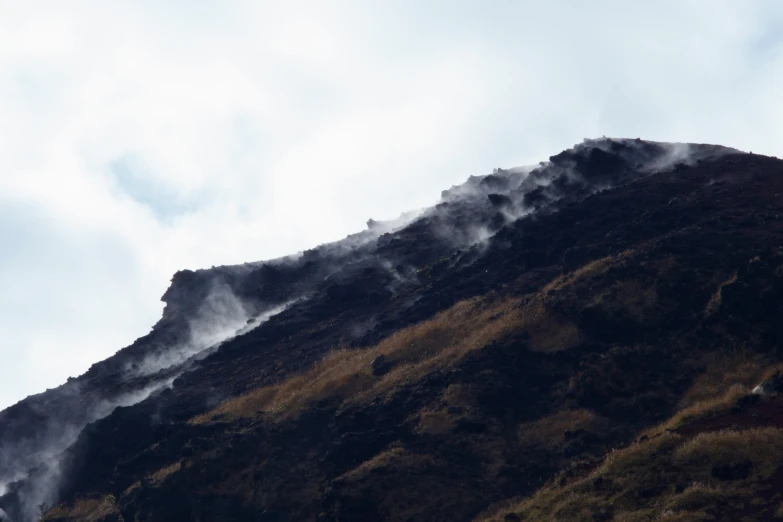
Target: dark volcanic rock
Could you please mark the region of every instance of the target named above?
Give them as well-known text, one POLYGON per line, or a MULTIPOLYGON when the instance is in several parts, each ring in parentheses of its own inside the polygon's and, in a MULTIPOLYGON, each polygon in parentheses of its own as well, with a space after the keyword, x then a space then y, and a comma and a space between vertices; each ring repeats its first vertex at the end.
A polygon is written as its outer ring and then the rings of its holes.
POLYGON ((388 372, 390 366, 387 359, 385 355, 382 354, 377 356, 372 360, 370 365, 372 374, 375 376, 379 376, 383 375, 388 372))
MULTIPOLYGON (((670 416, 709 358, 743 340, 749 353, 767 356, 783 343, 783 324, 779 320, 783 299, 783 233, 783 162, 715 146, 590 139, 533 169, 500 170, 444 192, 442 202, 413 219, 398 223, 371 222, 363 233, 285 259, 177 273, 163 298, 167 305, 161 320, 148 335, 59 388, 31 397, 0 413, 0 480, 11 483, 0 504, 16 521, 31 521, 30 505, 110 497, 125 520, 171 521, 210 520, 468 520, 505 498, 528 494, 575 465, 591 466, 609 448, 636 441, 640 430, 670 416), (354 350, 372 346, 463 301, 479 297, 489 306, 508 301, 531 312, 521 329, 408 377, 403 366, 428 355, 412 353, 401 359, 386 355, 342 370, 348 383, 286 417, 303 383, 276 402, 260 406, 248 401, 248 415, 226 411, 203 423, 200 416, 231 399, 302 374, 336 349, 354 350), (193 325, 208 325, 215 299, 232 307, 237 318, 202 344, 194 343, 193 325), (365 401, 343 400, 366 381, 382 390, 365 401), (56 463, 56 470, 40 466, 43 461, 56 463)), ((751 472, 740 463, 711 470, 719 481, 740 480, 751 472)), ((611 519, 613 512, 593 512, 593 520, 611 519)), ((661 492, 644 490, 647 499, 661 492)))
POLYGON ((752 461, 747 460, 740 462, 718 465, 712 468, 712 475, 720 480, 726 481, 733 480, 738 480, 747 478, 750 473, 752 466, 752 461))
POLYGON ((501 194, 492 193, 487 196, 491 204, 496 207, 501 208, 507 208, 513 205, 513 201, 508 196, 501 194))

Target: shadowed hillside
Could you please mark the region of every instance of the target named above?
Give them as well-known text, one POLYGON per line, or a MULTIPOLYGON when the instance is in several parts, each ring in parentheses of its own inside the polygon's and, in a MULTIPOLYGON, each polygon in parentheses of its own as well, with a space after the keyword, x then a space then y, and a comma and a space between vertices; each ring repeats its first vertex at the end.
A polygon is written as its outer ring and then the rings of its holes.
POLYGON ((317 521, 714 520, 783 520, 783 400, 776 395, 783 331, 783 162, 722 147, 605 139, 588 140, 533 167, 497 171, 444 191, 437 206, 393 222, 369 222, 365 232, 290 258, 176 274, 166 295, 164 316, 148 335, 61 387, 30 398, 0 413, 0 479, 6 484, 0 507, 14 521, 317 521), (766 379, 764 394, 752 389, 766 379))

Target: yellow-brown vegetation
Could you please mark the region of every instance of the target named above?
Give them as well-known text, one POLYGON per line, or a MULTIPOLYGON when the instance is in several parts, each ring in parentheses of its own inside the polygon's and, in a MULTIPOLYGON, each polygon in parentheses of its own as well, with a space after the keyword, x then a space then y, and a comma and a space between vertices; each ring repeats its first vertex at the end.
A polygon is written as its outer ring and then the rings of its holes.
POLYGON ((728 412, 739 402, 737 401, 750 394, 750 390, 746 387, 739 384, 733 385, 721 395, 702 400, 691 405, 679 411, 661 426, 659 426, 648 431, 652 433, 659 432, 663 429, 677 429, 696 421, 717 416, 728 412))
MULTIPOLYGON (((557 277, 538 292, 523 298, 509 298, 499 301, 492 297, 467 299, 438 314, 431 319, 399 330, 373 347, 352 350, 341 348, 332 350, 319 362, 303 373, 290 376, 281 383, 257 388, 221 404, 208 413, 195 417, 191 422, 198 423, 249 417, 262 413, 273 416, 286 417, 299 412, 309 404, 322 400, 342 402, 364 400, 384 394, 402 384, 413 382, 431 372, 457 363, 468 353, 512 334, 526 334, 530 351, 551 352, 568 349, 581 343, 582 335, 576 325, 553 315, 546 304, 553 293, 565 290, 589 278, 599 277, 614 266, 627 262, 635 253, 632 249, 593 261, 570 273, 557 277), (369 369, 370 363, 377 355, 384 355, 392 369, 383 377, 373 377, 369 369)), ((608 292, 617 297, 630 316, 642 321, 657 304, 658 295, 654 286, 644 287, 634 280, 622 280, 612 285, 608 292)), ((593 297, 594 304, 599 304, 603 293, 593 297)), ((666 265, 657 268, 664 270, 671 267, 666 265)))
POLYGON ((96 522, 110 515, 119 513, 114 497, 110 495, 100 497, 78 499, 71 504, 59 504, 46 512, 42 519, 42 522, 63 519, 78 520, 86 522, 96 522))
POLYGON ((126 496, 130 494, 134 491, 141 487, 141 482, 139 481, 135 481, 128 487, 123 491, 122 496, 126 496))
POLYGON ((620 280, 613 285, 610 291, 612 294, 614 302, 620 304, 631 318, 640 323, 644 323, 650 317, 650 313, 655 308, 658 303, 658 297, 657 290, 655 285, 646 285, 634 280, 620 280))
POLYGON ((574 271, 555 278, 542 289, 542 293, 546 294, 550 292, 560 290, 567 286, 571 285, 578 280, 588 277, 593 277, 604 273, 613 266, 617 259, 628 256, 631 252, 625 251, 616 257, 610 256, 598 259, 586 264, 574 271))
POLYGON ((383 451, 351 470, 342 474, 334 480, 343 495, 356 498, 370 494, 379 499, 377 506, 377 516, 372 520, 421 520, 421 508, 423 504, 436 505, 441 512, 453 511, 465 498, 471 497, 476 493, 459 478, 449 475, 447 463, 434 455, 418 453, 399 446, 394 446, 383 451), (435 469, 439 471, 437 480, 420 480, 420 477, 426 477, 435 469), (411 480, 415 480, 415 487, 411 487, 411 480))
POLYGON ((717 357, 707 362, 705 371, 697 377, 690 388, 683 396, 679 404, 679 408, 685 408, 701 401, 710 400, 723 396, 734 385, 750 389, 761 381, 770 365, 768 361, 762 357, 750 354, 740 349, 733 353, 717 357))
POLYGON ((672 450, 684 439, 676 433, 666 432, 643 442, 636 442, 625 448, 613 451, 609 453, 597 471, 597 475, 605 475, 626 480, 635 480, 638 469, 651 465, 654 461, 653 457, 672 450))
POLYGON ((581 429, 599 429, 606 425, 606 420, 585 409, 565 410, 532 422, 521 424, 518 429, 518 439, 523 446, 549 446, 562 442, 565 431, 581 429))
POLYGON ((425 455, 416 455, 400 447, 394 447, 380 453, 351 470, 340 478, 356 478, 381 469, 404 462, 421 464, 425 461, 430 462, 432 458, 425 455))
POLYGON ((419 421, 417 427, 417 431, 421 433, 426 433, 434 435, 442 435, 449 432, 454 427, 455 423, 451 416, 445 411, 439 411, 425 410, 420 413, 419 421))
POLYGON ((297 413, 309 404, 324 399, 342 402, 364 400, 387 392, 402 384, 412 382, 435 370, 453 365, 468 353, 481 348, 508 335, 527 333, 529 349, 547 352, 571 348, 580 342, 580 333, 575 325, 558 320, 547 311, 541 298, 535 297, 524 302, 520 299, 507 299, 493 304, 486 299, 474 298, 460 302, 430 319, 396 332, 373 347, 359 350, 339 349, 333 350, 309 370, 301 374, 292 376, 281 383, 256 389, 244 395, 225 402, 206 414, 193 418, 194 423, 253 416, 261 412, 271 415, 286 416, 297 413), (370 370, 370 362, 381 353, 385 356, 391 368, 383 377, 374 377, 370 370))
POLYGON ((705 481, 710 479, 709 471, 715 464, 738 464, 746 462, 751 462, 751 476, 756 478, 768 476, 778 468, 783 457, 783 431, 776 428, 769 427, 752 429, 741 431, 728 430, 722 431, 701 433, 679 447, 675 452, 675 462, 683 466, 688 466, 698 474, 702 474, 705 481))
POLYGON ((455 383, 448 385, 442 394, 441 397, 448 405, 462 407, 470 407, 474 405, 475 399, 475 395, 470 386, 463 383, 455 383))
POLYGON ((705 308, 705 315, 710 315, 719 309, 722 299, 722 291, 725 286, 732 284, 737 281, 737 274, 735 271, 730 277, 720 283, 708 302, 705 308))
POLYGON ((745 430, 730 430, 701 433, 692 438, 668 432, 609 453, 600 466, 587 475, 564 485, 552 483, 540 489, 532 496, 478 519, 484 521, 500 521, 507 512, 519 513, 523 520, 551 521, 568 520, 589 520, 593 515, 611 510, 618 512, 614 520, 704 520, 708 513, 727 508, 742 509, 748 506, 760 506, 765 510, 767 500, 755 496, 751 484, 766 479, 779 469, 783 454, 783 430, 775 428, 756 428, 745 430), (746 466, 747 473, 730 480, 722 480, 714 475, 716 466, 746 466))
POLYGON ((155 472, 150 475, 149 478, 153 484, 159 484, 163 482, 171 476, 180 470, 182 466, 181 461, 178 461, 159 469, 155 472))
POLYGON ((721 490, 715 487, 696 482, 679 494, 671 498, 666 504, 666 508, 675 512, 682 511, 693 511, 714 504, 722 499, 724 494, 721 490))
MULTIPOLYGON (((582 281, 587 279, 600 277, 614 267, 623 266, 640 254, 634 249, 627 249, 613 256, 608 256, 594 260, 573 271, 557 277, 542 288, 541 294, 546 295, 575 285, 582 281)), ((676 262, 673 259, 669 258, 657 263, 656 270, 660 273, 670 270, 676 266, 676 262)))
POLYGON ((699 376, 680 401, 678 411, 664 423, 646 430, 644 434, 651 435, 656 434, 666 429, 677 429, 697 421, 725 414, 734 408, 742 398, 750 395, 753 387, 776 372, 782 370, 783 366, 770 363, 766 358, 740 351, 720 357, 708 364, 706 371, 699 376))

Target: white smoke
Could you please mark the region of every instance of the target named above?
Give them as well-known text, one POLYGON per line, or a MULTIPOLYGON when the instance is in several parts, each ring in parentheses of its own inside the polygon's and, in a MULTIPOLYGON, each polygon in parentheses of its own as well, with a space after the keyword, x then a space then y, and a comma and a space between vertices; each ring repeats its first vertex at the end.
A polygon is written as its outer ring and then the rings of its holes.
MULTIPOLYGON (((57 493, 61 478, 61 467, 64 451, 76 441, 84 426, 109 415, 118 407, 129 406, 139 403, 153 394, 171 386, 174 379, 173 377, 152 384, 143 389, 128 393, 109 400, 102 400, 92 405, 84 424, 79 425, 58 423, 54 420, 46 427, 46 439, 34 456, 36 462, 32 480, 35 484, 23 486, 18 493, 22 511, 22 522, 38 520, 41 505, 53 505, 57 500, 57 493)), ((6 491, 10 483, 30 477, 29 471, 20 471, 0 486, 0 490, 6 491)), ((4 451, 13 451, 15 448, 4 448, 4 451)))
POLYGON ((579 190, 584 197, 615 187, 611 176, 598 175, 587 178, 580 169, 583 160, 588 160, 592 149, 596 149, 628 163, 630 171, 624 174, 623 182, 671 169, 679 165, 693 166, 700 161, 739 151, 723 147, 677 143, 668 143, 626 139, 599 138, 585 140, 560 156, 559 161, 543 161, 537 166, 516 167, 509 169, 495 169, 492 174, 469 177, 466 182, 443 191, 439 204, 425 212, 424 216, 442 216, 447 219, 434 220, 433 230, 439 239, 450 241, 455 248, 484 247, 499 228, 496 223, 491 227, 480 221, 487 217, 478 213, 476 222, 456 222, 450 218, 454 212, 450 207, 477 208, 488 205, 487 198, 495 198, 492 211, 502 215, 503 219, 501 226, 518 220, 535 212, 540 208, 569 196, 572 190, 579 190), (525 204, 526 197, 538 191, 534 204, 525 204))
POLYGON ((236 332, 246 325, 250 319, 252 312, 251 308, 235 295, 226 282, 215 282, 194 317, 188 320, 189 332, 189 339, 180 345, 160 347, 158 352, 147 356, 141 362, 134 365, 131 372, 131 376, 141 376, 154 374, 161 370, 180 364, 192 356, 208 348, 224 341, 234 336, 236 332))
POLYGON ((156 353, 149 355, 141 362, 136 364, 130 369, 129 376, 147 376, 182 364, 193 357, 200 358, 214 351, 221 345, 237 336, 242 335, 256 328, 274 316, 280 313, 297 300, 292 300, 280 305, 266 308, 256 305, 250 305, 236 296, 226 283, 215 283, 211 291, 199 308, 196 316, 188 321, 189 337, 186 342, 173 346, 163 348, 156 353))
MULTIPOLYGON (((0 449, 7 457, 15 453, 27 455, 25 468, 13 470, 2 470, 0 477, 0 495, 7 492, 9 484, 29 477, 34 484, 28 484, 18 491, 23 514, 22 522, 38 520, 41 504, 51 505, 57 501, 56 497, 61 478, 61 465, 63 452, 74 443, 86 425, 108 416, 118 407, 132 406, 165 389, 170 388, 177 377, 188 369, 183 363, 191 358, 199 358, 213 352, 228 340, 253 330, 289 306, 292 302, 256 311, 257 307, 244 302, 235 295, 225 283, 214 284, 195 316, 188 321, 190 333, 188 342, 168 347, 161 347, 159 352, 146 358, 125 374, 127 379, 143 376, 152 376, 162 370, 181 365, 174 373, 156 380, 142 389, 109 399, 101 400, 90 404, 81 422, 65 422, 51 416, 37 441, 29 442, 24 440, 2 445, 0 449), (34 468, 34 477, 28 474, 34 468)), ((72 383, 73 393, 80 394, 78 383, 72 383)))

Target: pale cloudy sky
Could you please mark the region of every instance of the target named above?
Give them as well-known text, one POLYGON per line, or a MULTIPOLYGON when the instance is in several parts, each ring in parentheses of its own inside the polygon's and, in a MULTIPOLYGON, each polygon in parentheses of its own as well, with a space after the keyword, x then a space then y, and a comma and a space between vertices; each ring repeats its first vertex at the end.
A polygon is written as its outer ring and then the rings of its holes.
POLYGON ((175 270, 258 260, 295 252, 364 228, 367 218, 386 219, 436 202, 441 190, 494 168, 535 163, 587 137, 614 136, 717 143, 783 157, 783 3, 776 1, 456 1, 162 1, 106 2, 0 0, 0 408, 62 382, 146 333, 162 312, 159 300, 175 270))

